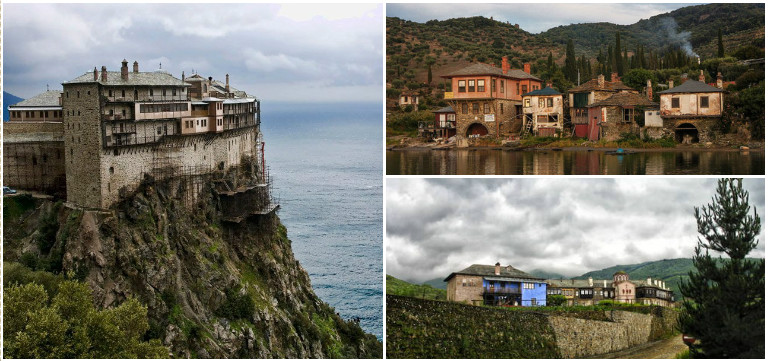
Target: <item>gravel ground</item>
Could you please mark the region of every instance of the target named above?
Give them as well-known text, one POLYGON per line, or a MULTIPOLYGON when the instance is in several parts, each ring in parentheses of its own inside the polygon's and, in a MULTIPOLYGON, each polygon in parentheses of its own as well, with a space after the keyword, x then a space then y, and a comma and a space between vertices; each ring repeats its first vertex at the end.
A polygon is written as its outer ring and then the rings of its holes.
POLYGON ((669 339, 657 341, 645 344, 621 351, 596 356, 593 358, 610 359, 673 359, 675 355, 686 350, 687 346, 683 343, 680 335, 677 335, 669 339))

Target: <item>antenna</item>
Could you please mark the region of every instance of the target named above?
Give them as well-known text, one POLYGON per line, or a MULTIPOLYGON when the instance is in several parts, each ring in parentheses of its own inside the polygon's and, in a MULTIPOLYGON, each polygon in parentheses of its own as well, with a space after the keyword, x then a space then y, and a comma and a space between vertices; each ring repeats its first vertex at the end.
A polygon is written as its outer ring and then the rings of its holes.
POLYGON ((159 66, 159 67, 162 71, 162 64, 160 61, 159 66))

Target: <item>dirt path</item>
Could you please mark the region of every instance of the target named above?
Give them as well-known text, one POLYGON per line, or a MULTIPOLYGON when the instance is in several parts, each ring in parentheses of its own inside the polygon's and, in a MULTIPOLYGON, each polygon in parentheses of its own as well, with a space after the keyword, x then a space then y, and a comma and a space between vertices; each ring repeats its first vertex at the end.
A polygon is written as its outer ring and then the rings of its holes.
POLYGON ((621 351, 595 356, 592 358, 617 359, 673 359, 675 355, 686 350, 687 346, 683 343, 680 335, 676 335, 669 339, 657 341, 645 344, 621 351))

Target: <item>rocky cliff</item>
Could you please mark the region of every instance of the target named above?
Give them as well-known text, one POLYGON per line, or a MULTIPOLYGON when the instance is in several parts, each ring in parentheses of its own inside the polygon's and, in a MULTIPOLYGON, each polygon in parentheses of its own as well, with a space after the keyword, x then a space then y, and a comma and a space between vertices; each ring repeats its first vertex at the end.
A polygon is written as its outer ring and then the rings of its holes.
POLYGON ((381 358, 383 345, 372 335, 365 334, 356 322, 344 320, 313 293, 308 275, 294 257, 286 230, 275 213, 251 216, 238 223, 221 220, 221 204, 211 182, 205 184, 195 205, 185 207, 176 183, 155 181, 148 177, 138 189, 109 211, 84 210, 59 202, 21 197, 6 198, 4 222, 5 260, 18 261, 32 268, 64 273, 88 283, 94 292, 98 307, 111 307, 133 295, 149 308, 150 329, 146 338, 160 338, 171 350, 174 357, 222 358, 227 357, 254 358, 381 358))

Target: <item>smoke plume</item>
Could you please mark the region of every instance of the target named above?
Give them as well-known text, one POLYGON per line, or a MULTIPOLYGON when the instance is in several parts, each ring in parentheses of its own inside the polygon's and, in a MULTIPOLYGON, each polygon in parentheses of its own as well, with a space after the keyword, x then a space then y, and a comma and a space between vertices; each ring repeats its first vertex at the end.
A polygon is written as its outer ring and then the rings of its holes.
POLYGON ((686 31, 678 32, 678 25, 672 17, 661 18, 660 23, 661 28, 667 35, 666 43, 673 47, 678 47, 682 49, 690 56, 699 57, 692 49, 690 41, 691 31, 686 31))

